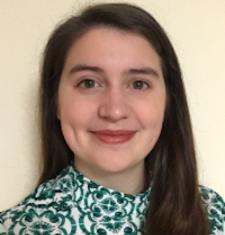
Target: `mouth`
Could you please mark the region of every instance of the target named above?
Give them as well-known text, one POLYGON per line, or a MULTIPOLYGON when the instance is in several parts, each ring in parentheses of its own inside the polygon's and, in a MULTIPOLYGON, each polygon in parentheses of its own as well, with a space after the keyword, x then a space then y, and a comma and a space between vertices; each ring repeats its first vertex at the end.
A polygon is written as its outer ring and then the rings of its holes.
POLYGON ((90 133, 94 134, 95 137, 102 142, 109 144, 119 144, 127 142, 133 138, 136 133, 136 131, 126 130, 100 130, 98 131, 93 131, 90 133))

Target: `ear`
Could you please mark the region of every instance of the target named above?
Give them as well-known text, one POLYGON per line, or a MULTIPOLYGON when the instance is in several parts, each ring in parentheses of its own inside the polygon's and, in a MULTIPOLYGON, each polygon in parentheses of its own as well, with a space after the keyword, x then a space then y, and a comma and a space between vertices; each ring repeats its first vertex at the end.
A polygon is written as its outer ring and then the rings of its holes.
POLYGON ((56 116, 59 121, 61 120, 61 117, 58 105, 56 108, 56 116))
POLYGON ((55 97, 55 102, 56 112, 56 116, 58 120, 61 120, 60 109, 58 99, 58 94, 56 99, 55 97))
POLYGON ((57 113, 56 115, 58 120, 60 121, 60 116, 58 112, 57 113))
POLYGON ((60 109, 59 108, 58 101, 56 104, 56 116, 59 121, 61 120, 60 109))

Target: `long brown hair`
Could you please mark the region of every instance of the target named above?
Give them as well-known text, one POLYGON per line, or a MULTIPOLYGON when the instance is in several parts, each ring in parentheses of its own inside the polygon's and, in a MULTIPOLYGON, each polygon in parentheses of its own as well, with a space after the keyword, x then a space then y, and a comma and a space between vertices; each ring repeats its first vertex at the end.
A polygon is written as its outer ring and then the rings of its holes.
POLYGON ((64 168, 70 164, 73 158, 73 154, 66 144, 60 128, 60 124, 57 118, 57 95, 59 83, 65 60, 71 45, 91 28, 101 26, 118 28, 118 29, 139 34, 147 39, 151 44, 160 57, 167 93, 167 103, 164 123, 160 137, 156 145, 146 158, 146 178, 151 175, 151 180, 148 178, 148 182, 152 181, 151 199, 145 225, 145 233, 155 235, 208 235, 208 225, 207 216, 202 206, 201 196, 198 189, 198 182, 196 161, 191 123, 181 72, 177 58, 173 48, 165 32, 156 20, 148 13, 139 7, 123 3, 112 3, 110 4, 100 4, 86 8, 81 14, 71 17, 67 20, 59 25, 52 34, 47 44, 44 55, 41 77, 40 99, 41 129, 43 153, 43 172, 40 181, 40 183, 56 176, 64 168))

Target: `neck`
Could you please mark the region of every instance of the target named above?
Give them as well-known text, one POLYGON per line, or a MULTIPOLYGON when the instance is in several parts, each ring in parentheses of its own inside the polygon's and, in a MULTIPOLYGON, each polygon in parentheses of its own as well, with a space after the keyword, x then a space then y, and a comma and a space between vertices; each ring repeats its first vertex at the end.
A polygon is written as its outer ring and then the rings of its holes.
POLYGON ((93 168, 93 166, 89 168, 86 165, 85 167, 81 166, 78 162, 75 162, 75 168, 82 174, 91 180, 95 181, 96 183, 108 188, 110 188, 116 191, 122 192, 128 194, 135 195, 140 193, 143 192, 145 184, 145 175, 144 162, 140 165, 135 166, 132 168, 126 171, 116 172, 107 172, 101 171, 98 169, 93 168))

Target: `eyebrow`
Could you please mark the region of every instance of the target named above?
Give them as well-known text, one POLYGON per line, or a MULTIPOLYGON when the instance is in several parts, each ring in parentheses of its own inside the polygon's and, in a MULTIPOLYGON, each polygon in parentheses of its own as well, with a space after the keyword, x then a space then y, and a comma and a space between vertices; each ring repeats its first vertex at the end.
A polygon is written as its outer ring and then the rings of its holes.
POLYGON ((130 69, 125 73, 130 74, 135 74, 139 75, 137 74, 147 75, 151 75, 157 78, 159 77, 159 73, 154 69, 150 67, 142 67, 140 68, 132 68, 130 69))
POLYGON ((104 73, 103 69, 101 69, 101 68, 97 66, 93 66, 84 64, 78 64, 74 66, 73 66, 69 72, 71 74, 83 71, 90 71, 98 73, 104 73))
MULTIPOLYGON (((131 68, 126 71, 125 72, 126 75, 140 75, 138 74, 147 75, 151 75, 157 78, 159 77, 159 73, 154 69, 150 67, 142 67, 138 68, 131 68)), ((70 70, 69 73, 72 74, 79 72, 85 71, 89 71, 101 74, 105 73, 103 72, 105 71, 101 68, 97 66, 88 65, 84 64, 76 64, 78 65, 74 65, 70 70)))

